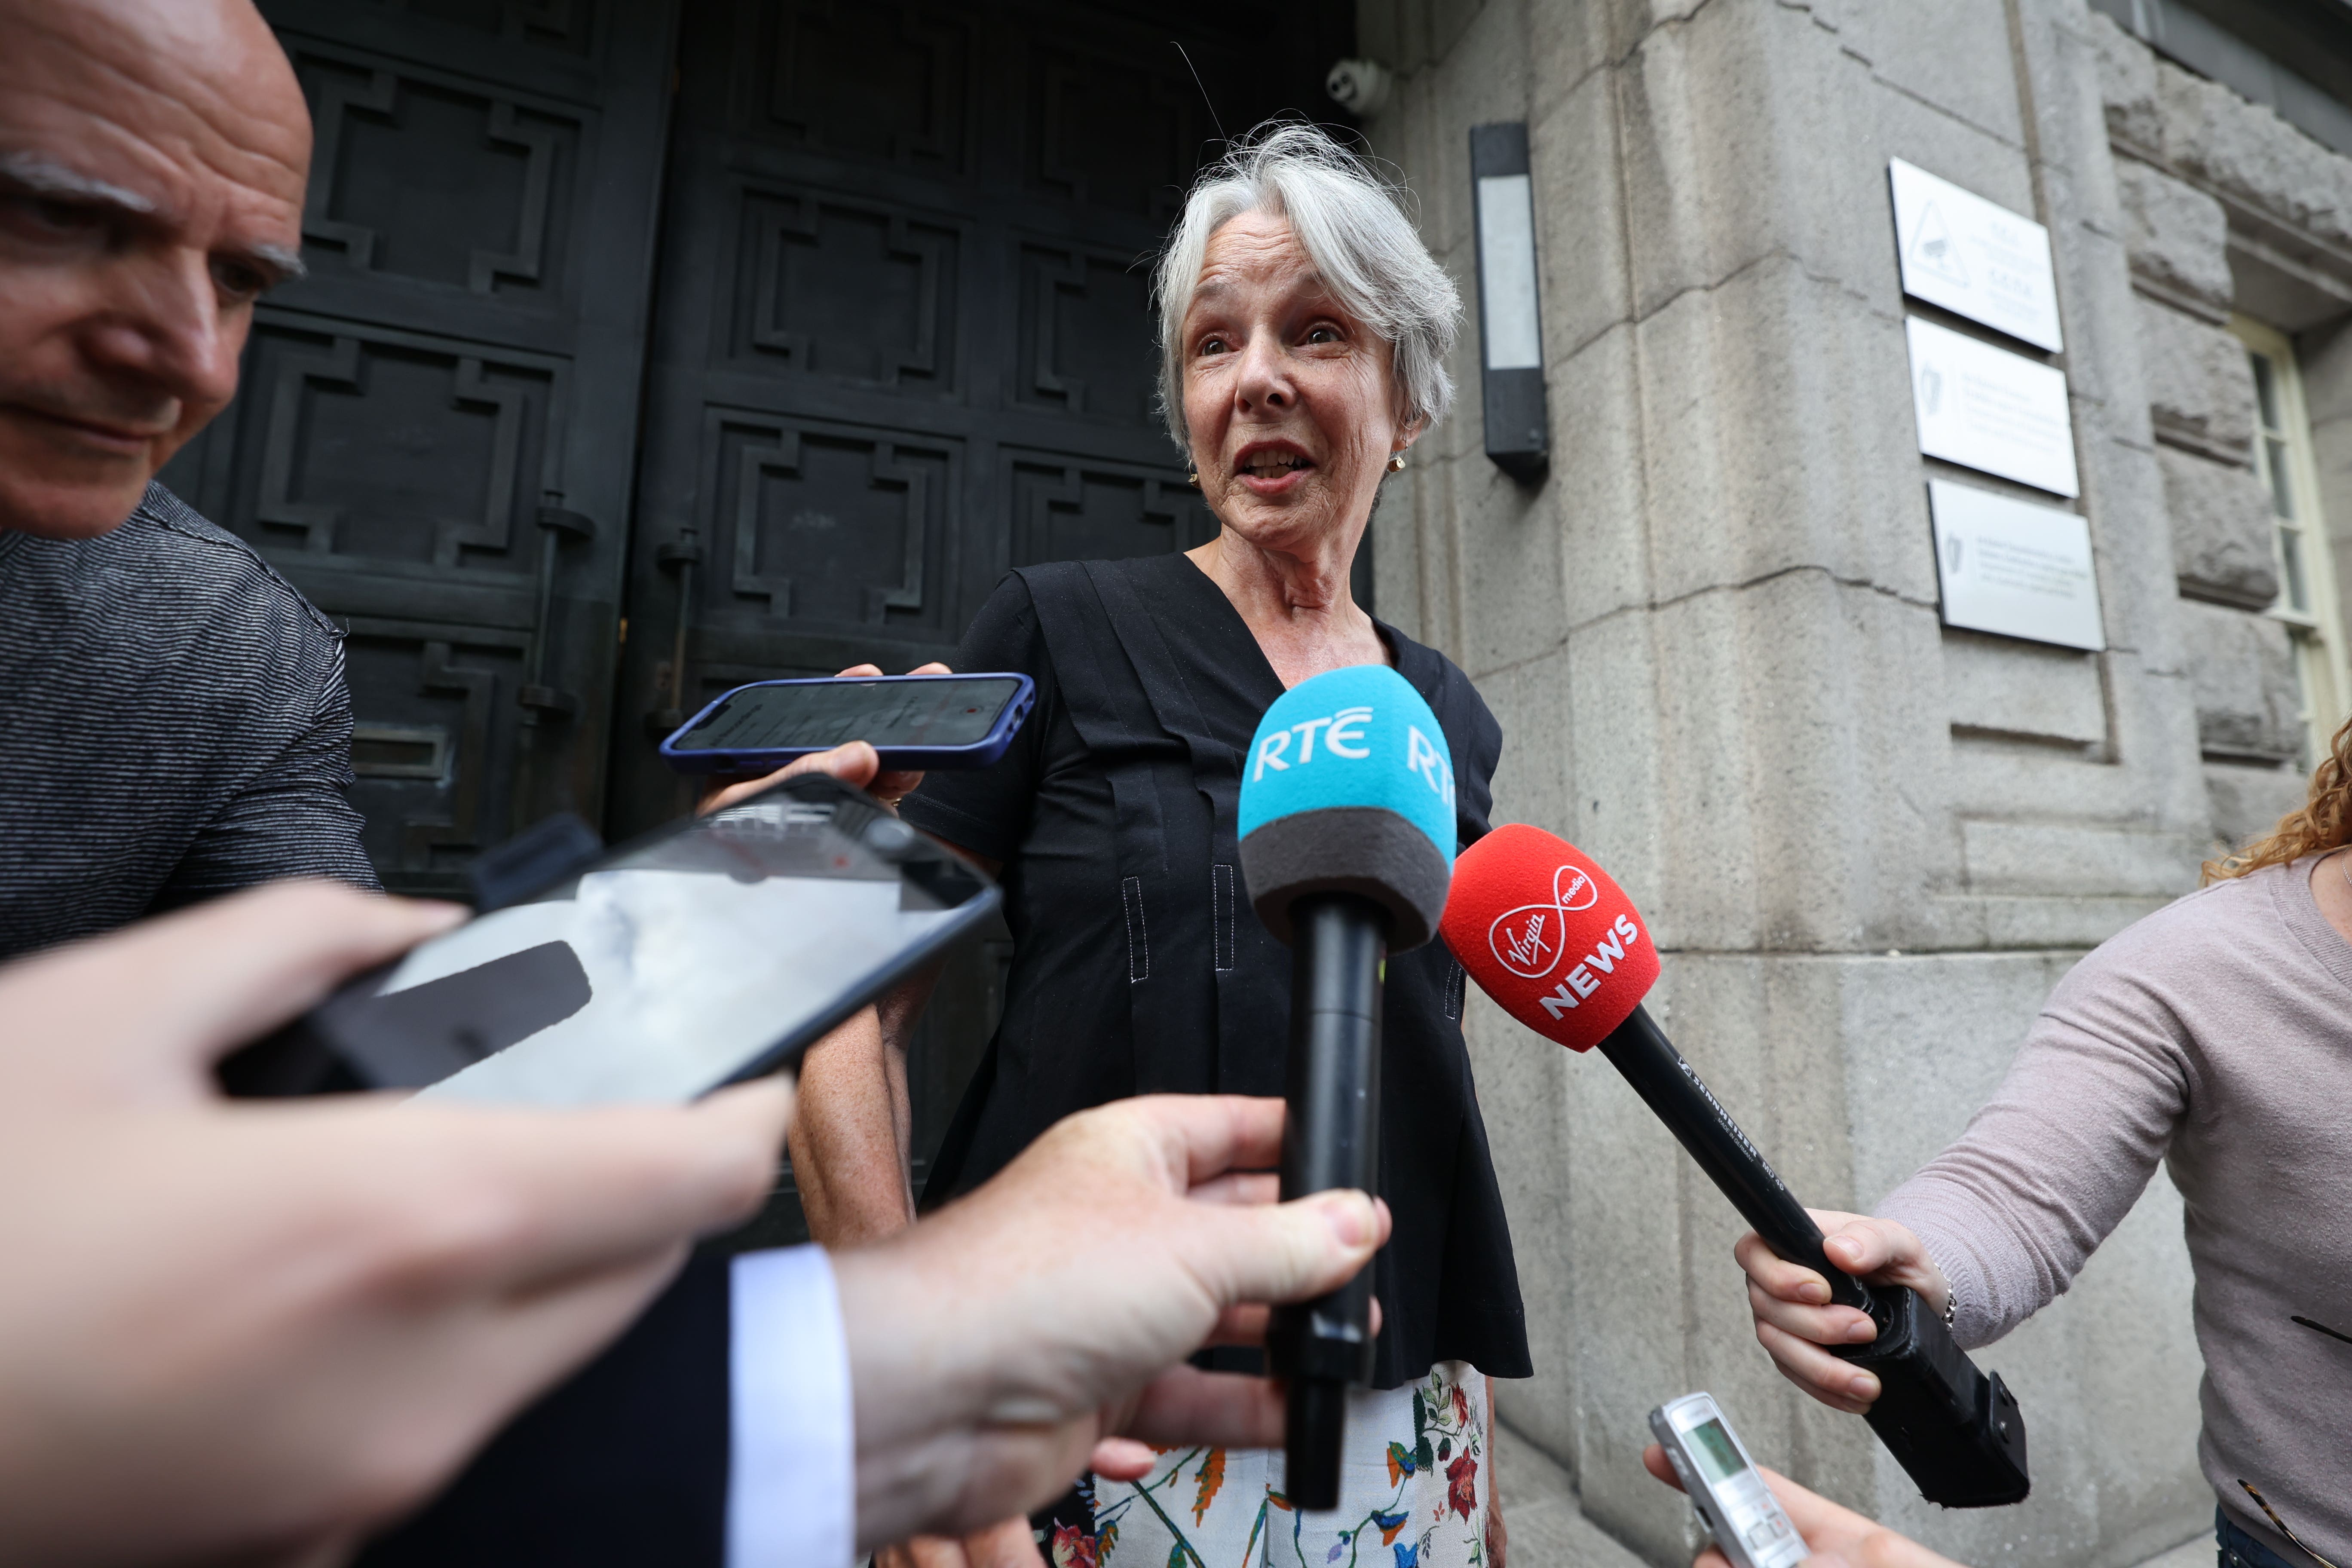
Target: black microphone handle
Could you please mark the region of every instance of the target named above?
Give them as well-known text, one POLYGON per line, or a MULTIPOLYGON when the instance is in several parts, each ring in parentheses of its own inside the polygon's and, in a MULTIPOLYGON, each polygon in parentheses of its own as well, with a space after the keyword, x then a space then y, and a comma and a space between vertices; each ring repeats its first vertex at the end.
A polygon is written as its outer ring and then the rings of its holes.
POLYGON ((1873 1289, 1827 1262, 1819 1226, 1644 1010, 1639 1006, 1599 1047, 1777 1256, 1822 1273, 1834 1302, 1868 1311, 1878 1328, 1874 1341, 1832 1352, 1877 1375, 1882 1390, 1864 1419, 1928 1500, 1948 1507, 2000 1506, 2021 1501, 2030 1492, 2024 1423, 2016 1401, 1997 1373, 1988 1376, 1976 1367, 1916 1292, 1905 1288, 1873 1289))
POLYGON ((1830 1263, 1823 1249, 1824 1234, 1647 1013, 1638 1005, 1631 1016, 1599 1044, 1601 1051, 1776 1255, 1820 1272, 1829 1283, 1832 1302, 1880 1316, 1871 1288, 1830 1263))
MULTIPOLYGON (((1356 895, 1334 893, 1306 896, 1293 904, 1293 984, 1286 1079, 1287 1121, 1280 1168, 1280 1195, 1285 1201, 1333 1188, 1378 1192, 1381 978, 1391 919, 1382 908, 1356 895)), ((1351 1280, 1324 1297, 1276 1310, 1267 1340, 1271 1371, 1287 1381, 1286 1494, 1300 1509, 1328 1510, 1338 1506, 1348 1388, 1370 1383, 1372 1364, 1372 1270, 1369 1265, 1351 1280)))

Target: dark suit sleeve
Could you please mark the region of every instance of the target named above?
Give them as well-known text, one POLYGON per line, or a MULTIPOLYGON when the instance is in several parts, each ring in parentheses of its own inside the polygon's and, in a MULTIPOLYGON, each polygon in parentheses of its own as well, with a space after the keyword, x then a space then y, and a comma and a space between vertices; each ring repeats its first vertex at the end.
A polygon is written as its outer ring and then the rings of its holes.
POLYGON ((366 1568, 723 1568, 729 1469, 730 1260, 698 1257, 635 1325, 601 1356, 515 1419, 432 1504, 370 1544, 357 1561, 366 1568))

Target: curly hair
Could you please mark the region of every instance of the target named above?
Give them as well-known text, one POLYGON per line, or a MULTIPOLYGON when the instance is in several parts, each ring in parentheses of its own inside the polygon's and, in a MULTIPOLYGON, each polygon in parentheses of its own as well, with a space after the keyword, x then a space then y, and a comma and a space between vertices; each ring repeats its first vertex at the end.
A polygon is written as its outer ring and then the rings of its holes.
POLYGON ((2305 805, 2282 817, 2272 832, 2231 854, 2202 863, 2202 883, 2242 876, 2269 866, 2282 864, 2352 844, 2352 721, 2348 721, 2332 736, 2329 753, 2313 772, 2305 805))

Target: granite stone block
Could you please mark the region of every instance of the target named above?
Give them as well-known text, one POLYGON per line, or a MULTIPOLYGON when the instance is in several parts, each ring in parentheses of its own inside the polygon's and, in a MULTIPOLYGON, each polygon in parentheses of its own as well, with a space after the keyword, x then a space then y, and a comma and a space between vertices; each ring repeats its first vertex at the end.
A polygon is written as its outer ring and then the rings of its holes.
POLYGON ((2171 530, 2175 565, 2182 593, 2245 608, 2263 609, 2277 599, 2279 585, 2273 549, 2274 525, 2270 497, 2252 469, 2165 447, 2157 456, 2163 474, 2165 508, 2171 530))
POLYGON ((2225 330, 2153 300, 2138 300, 2150 413, 2158 438, 2186 446, 2217 458, 2251 464, 2254 423, 2254 385, 2244 345, 2225 330))
POLYGON ((2125 238, 2134 276, 2178 298, 2221 313, 2231 308, 2233 287, 2227 253, 2227 216, 2220 202, 2165 172, 2133 159, 2119 159, 2115 165, 2126 226, 2125 238))
POLYGON ((2258 613, 2184 600, 2181 608, 2189 648, 2189 669, 2196 703, 2200 743, 2206 757, 2284 760, 2298 754, 2302 738, 2292 647, 2287 628, 2278 620, 2258 613))

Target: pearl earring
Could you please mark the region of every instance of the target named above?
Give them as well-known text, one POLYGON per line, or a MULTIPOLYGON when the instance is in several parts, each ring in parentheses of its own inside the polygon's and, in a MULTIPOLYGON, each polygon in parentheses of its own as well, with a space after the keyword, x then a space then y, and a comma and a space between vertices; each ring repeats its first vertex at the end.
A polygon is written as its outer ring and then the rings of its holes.
POLYGON ((1188 471, 1187 481, 1190 486, 1198 489, 1200 481, 1198 471, 1188 471))
POLYGON ((1392 453, 1386 465, 1391 472, 1402 472, 1407 465, 1402 451, 1392 453))

